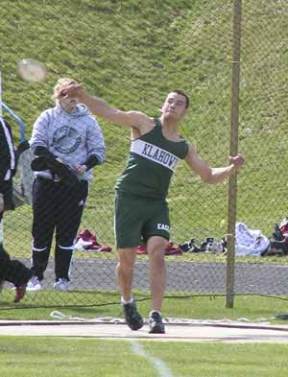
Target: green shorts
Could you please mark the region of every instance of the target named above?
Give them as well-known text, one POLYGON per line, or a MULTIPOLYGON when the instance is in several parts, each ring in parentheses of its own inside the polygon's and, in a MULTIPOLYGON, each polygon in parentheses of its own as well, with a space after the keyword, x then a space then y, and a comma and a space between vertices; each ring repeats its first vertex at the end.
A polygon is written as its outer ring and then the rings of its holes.
POLYGON ((114 226, 117 248, 126 248, 135 247, 142 243, 147 241, 149 237, 157 235, 169 240, 170 238, 170 229, 169 210, 165 200, 147 198, 117 191, 115 201, 115 213, 114 226))

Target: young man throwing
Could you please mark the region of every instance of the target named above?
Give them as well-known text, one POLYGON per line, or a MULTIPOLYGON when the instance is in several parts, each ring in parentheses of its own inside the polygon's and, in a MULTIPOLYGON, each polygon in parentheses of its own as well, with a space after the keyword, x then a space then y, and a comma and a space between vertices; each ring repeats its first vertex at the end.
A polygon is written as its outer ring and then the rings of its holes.
POLYGON ((143 320, 137 309, 132 293, 132 281, 137 245, 143 240, 146 244, 147 251, 149 256, 150 278, 150 284, 152 300, 149 318, 150 333, 165 333, 165 328, 161 315, 161 309, 165 290, 166 278, 164 255, 170 237, 169 232, 170 227, 169 212, 166 200, 171 178, 179 160, 184 159, 193 172, 199 175, 204 182, 215 184, 224 180, 244 163, 243 157, 239 155, 230 158, 230 164, 224 167, 212 168, 198 156, 195 147, 182 138, 179 132, 179 126, 189 106, 189 98, 185 93, 179 90, 174 90, 168 94, 161 109, 161 116, 156 119, 138 111, 122 111, 109 105, 103 100, 97 97, 90 96, 81 85, 69 85, 61 92, 64 97, 76 97, 98 116, 118 125, 130 128, 132 134, 129 158, 127 167, 117 181, 116 186, 115 215, 115 229, 119 260, 117 267, 117 273, 124 313, 127 324, 133 330, 139 330, 143 325, 143 320))

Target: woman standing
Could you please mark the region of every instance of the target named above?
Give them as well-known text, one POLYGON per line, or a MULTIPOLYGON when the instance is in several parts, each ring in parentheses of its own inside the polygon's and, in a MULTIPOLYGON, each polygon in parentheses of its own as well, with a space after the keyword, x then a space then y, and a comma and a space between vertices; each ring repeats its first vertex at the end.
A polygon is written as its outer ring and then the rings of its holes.
POLYGON ((55 106, 43 112, 35 122, 30 143, 32 150, 36 157, 32 164, 32 168, 35 173, 35 179, 33 187, 33 219, 32 234, 33 238, 32 255, 32 268, 33 276, 29 282, 27 290, 41 290, 41 284, 48 263, 54 230, 55 232, 55 289, 65 291, 69 289, 69 271, 75 240, 80 223, 83 210, 88 193, 88 183, 92 177, 92 168, 104 162, 105 146, 102 131, 96 120, 90 113, 85 106, 74 99, 61 97, 61 90, 68 84, 76 82, 69 78, 63 78, 58 80, 54 89, 53 97, 55 101, 55 106))

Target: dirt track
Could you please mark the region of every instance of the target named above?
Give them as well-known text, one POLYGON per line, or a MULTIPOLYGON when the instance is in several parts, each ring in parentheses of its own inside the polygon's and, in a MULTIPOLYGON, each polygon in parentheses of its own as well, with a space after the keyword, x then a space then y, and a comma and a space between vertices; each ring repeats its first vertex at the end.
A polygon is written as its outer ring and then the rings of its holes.
MULTIPOLYGON (((181 257, 176 261, 171 261, 168 256, 167 261, 167 293, 178 291, 186 293, 215 294, 225 294, 226 284, 226 265, 221 263, 205 263, 187 262, 181 261, 181 257)), ((236 265, 235 274, 235 294, 255 294, 288 296, 288 282, 287 277, 288 269, 288 265, 276 264, 264 264, 258 263, 256 259, 254 263, 240 263, 236 265)), ((115 277, 115 267, 117 262, 115 260, 95 259, 96 258, 83 259, 75 257, 73 260, 71 272, 71 289, 82 290, 88 289, 107 290, 115 290, 116 286, 115 277)), ((148 267, 147 261, 138 260, 135 265, 134 280, 134 288, 149 290, 148 267)), ((50 260, 45 274, 45 278, 43 282, 43 287, 49 289, 53 287, 54 279, 54 267, 53 260, 50 260)), ((30 261, 24 258, 23 262, 30 267, 30 261)))

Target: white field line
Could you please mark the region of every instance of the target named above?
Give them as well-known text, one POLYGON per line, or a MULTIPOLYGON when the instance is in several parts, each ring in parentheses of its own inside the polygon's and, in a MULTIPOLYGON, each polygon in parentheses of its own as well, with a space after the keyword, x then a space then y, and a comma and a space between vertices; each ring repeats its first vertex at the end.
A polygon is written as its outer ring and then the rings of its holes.
POLYGON ((158 372, 160 377, 173 377, 173 375, 171 371, 165 363, 160 359, 150 355, 146 353, 143 347, 140 343, 135 340, 131 340, 131 347, 134 354, 144 357, 158 372))

